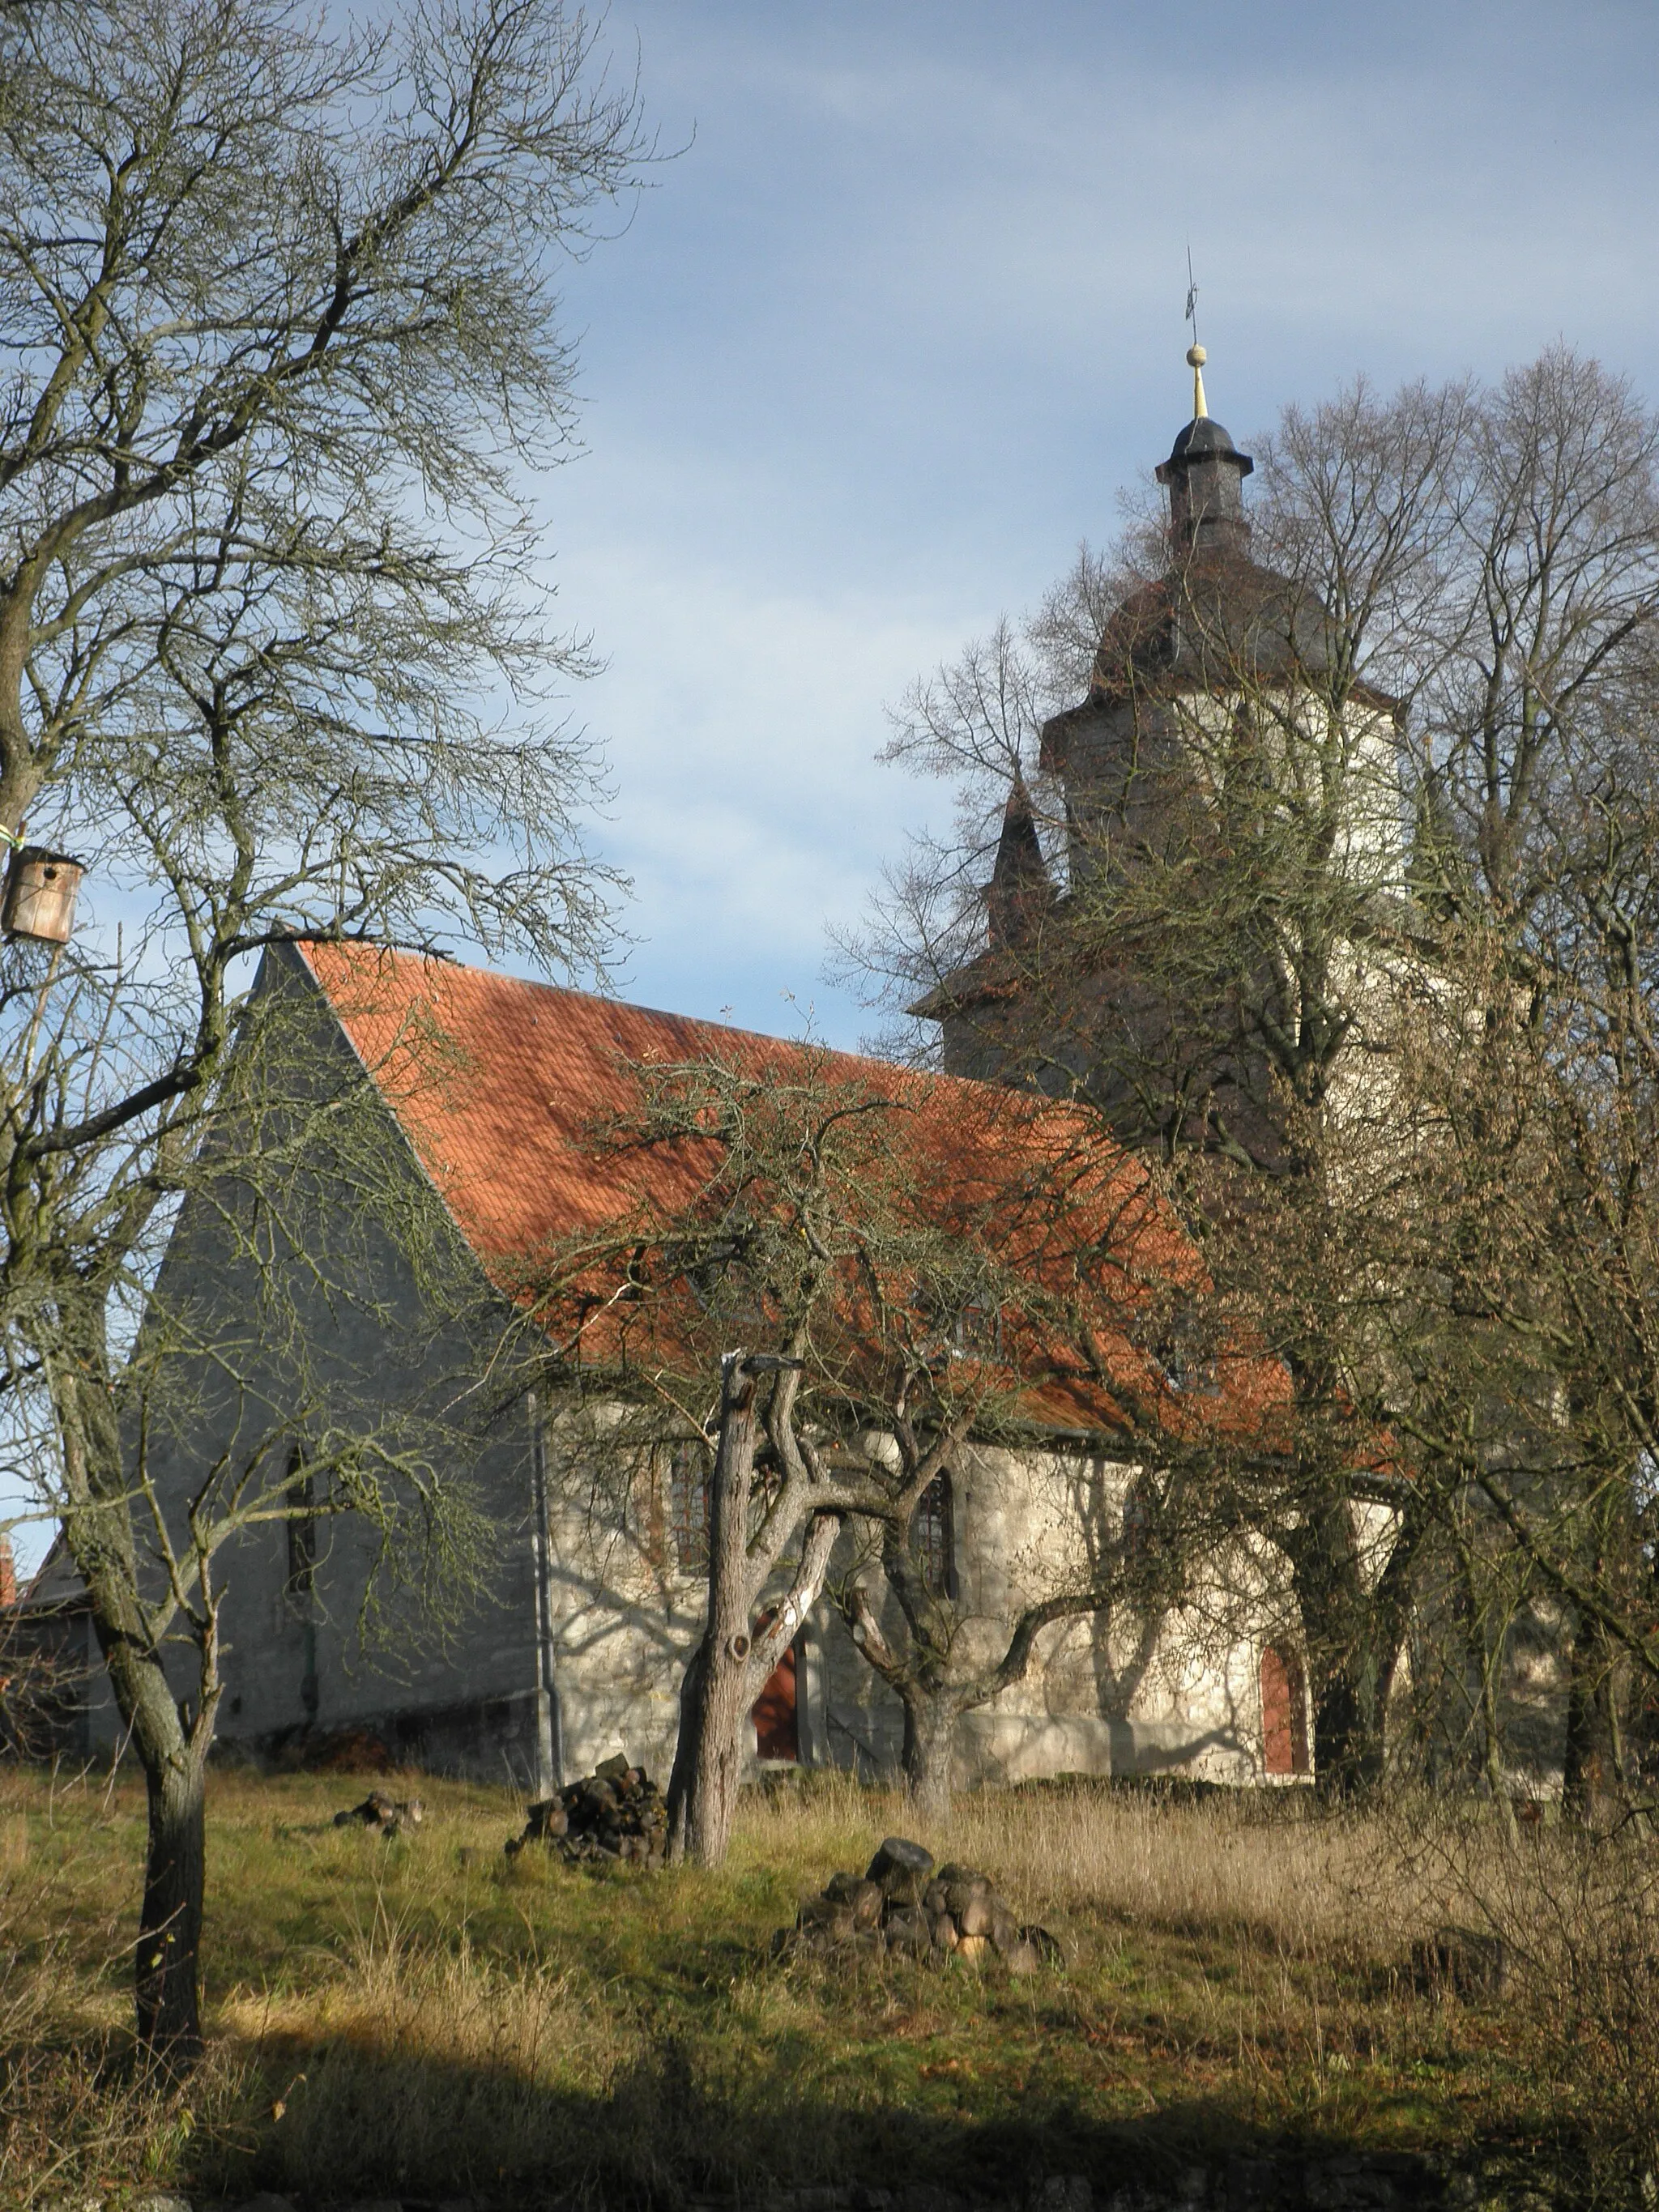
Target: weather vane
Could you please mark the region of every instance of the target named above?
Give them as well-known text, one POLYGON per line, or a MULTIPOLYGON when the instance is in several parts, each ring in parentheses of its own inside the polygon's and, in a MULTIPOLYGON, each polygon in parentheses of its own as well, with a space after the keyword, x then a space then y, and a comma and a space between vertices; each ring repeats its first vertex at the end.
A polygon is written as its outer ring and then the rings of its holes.
POLYGON ((1192 325, 1193 342, 1185 357, 1194 371, 1194 420, 1206 417, 1207 409, 1202 379, 1202 368, 1207 357, 1205 348, 1198 341, 1196 312, 1199 290, 1194 278, 1189 240, 1187 250, 1188 283, 1184 318, 1192 325))

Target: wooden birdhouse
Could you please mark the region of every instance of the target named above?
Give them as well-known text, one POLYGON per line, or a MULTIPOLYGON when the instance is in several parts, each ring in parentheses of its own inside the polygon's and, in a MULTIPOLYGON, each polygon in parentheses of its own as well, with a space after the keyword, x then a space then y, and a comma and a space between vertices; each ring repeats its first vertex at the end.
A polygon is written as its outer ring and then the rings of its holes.
POLYGON ((57 945, 66 944, 71 936, 77 896, 84 870, 81 864, 70 857, 40 848, 27 846, 13 850, 7 875, 0 925, 7 935, 57 945))

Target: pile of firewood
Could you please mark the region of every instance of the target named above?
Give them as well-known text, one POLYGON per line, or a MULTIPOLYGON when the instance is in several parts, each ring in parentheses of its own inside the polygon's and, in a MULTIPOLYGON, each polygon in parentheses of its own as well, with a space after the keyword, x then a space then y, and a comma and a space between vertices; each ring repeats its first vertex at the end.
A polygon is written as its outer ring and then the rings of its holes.
POLYGON ((395 1802, 382 1791, 374 1790, 357 1806, 335 1814, 334 1825, 339 1828, 356 1823, 388 1839, 422 1824, 424 1807, 419 1798, 395 1802))
POLYGON ((524 1833, 505 1845, 509 1856, 534 1843, 544 1844, 568 1862, 611 1860, 658 1868, 665 1863, 667 1840, 667 1816, 665 1796, 642 1769, 630 1765, 624 1755, 602 1761, 593 1775, 568 1785, 555 1796, 530 1805, 524 1833))
POLYGON ((952 1955, 976 1966, 999 1959, 1012 1974, 1030 1974, 1043 1965, 1063 1963, 1063 1946, 1048 1929, 1019 1923, 986 1875, 953 1862, 938 1869, 926 1847, 905 1839, 890 1837, 880 1846, 863 1876, 849 1871, 835 1875, 822 1893, 802 1905, 794 1929, 781 1930, 773 1945, 776 1954, 906 1955, 939 1960, 952 1955))

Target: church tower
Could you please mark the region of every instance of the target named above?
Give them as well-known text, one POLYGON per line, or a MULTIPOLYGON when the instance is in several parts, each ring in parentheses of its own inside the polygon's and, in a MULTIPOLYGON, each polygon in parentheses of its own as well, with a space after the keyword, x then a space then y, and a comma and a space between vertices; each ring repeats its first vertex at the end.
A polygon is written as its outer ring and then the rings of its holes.
POLYGON ((1187 354, 1195 380, 1194 419, 1179 433, 1170 456, 1156 471, 1157 480, 1170 491, 1171 540, 1176 546, 1212 556, 1247 552, 1249 530, 1243 511, 1242 481, 1254 471, 1254 459, 1236 449, 1228 432, 1209 416, 1202 380, 1206 349, 1195 343, 1187 354))
MULTIPOLYGON (((1139 909, 1133 933, 1091 927, 1091 918, 1134 908, 1119 892, 1137 869, 1201 901, 1206 869, 1218 887, 1237 866, 1243 824, 1280 823, 1293 836, 1310 760, 1340 772, 1343 812, 1326 845, 1334 868, 1383 901, 1403 872, 1393 702, 1346 678, 1333 623, 1316 590, 1255 560, 1243 487, 1255 464, 1207 410, 1202 347, 1189 350, 1194 410, 1155 473, 1169 500, 1162 567, 1112 611, 1098 642, 1085 698, 1042 725, 1039 762, 1065 836, 1064 887, 1053 882, 1042 856, 1030 793, 1014 778, 987 899, 985 950, 938 984, 911 1012, 941 1024, 944 1063, 951 1072, 1091 1095, 1133 1142, 1156 1133, 1146 1122, 1188 1110, 1170 1098, 1184 1092, 1200 1115, 1219 1088, 1234 1102, 1260 1089, 1237 1054, 1204 1064, 1217 1024, 1170 1000, 1166 979, 1181 963, 1149 943, 1158 917, 1139 909), (1122 1071, 1145 1061, 1144 1085, 1122 1071)), ((1255 1109, 1250 1143, 1272 1149, 1272 1136, 1255 1109)), ((1187 926, 1172 906, 1169 931, 1187 926)))

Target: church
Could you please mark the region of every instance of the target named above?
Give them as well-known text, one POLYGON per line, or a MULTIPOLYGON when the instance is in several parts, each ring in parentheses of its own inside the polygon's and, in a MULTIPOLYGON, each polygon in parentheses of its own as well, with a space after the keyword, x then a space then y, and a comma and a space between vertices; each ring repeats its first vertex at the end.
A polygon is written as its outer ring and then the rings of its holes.
MULTIPOLYGON (((394 1759, 543 1791, 619 1751, 665 1775, 677 1728, 679 1677, 702 1627, 704 1528, 696 1486, 668 1459, 651 1497, 599 1504, 552 1473, 558 1410, 527 1392, 497 1420, 465 1472, 499 1535, 486 1593, 437 1638, 379 1660, 355 1636, 374 1537, 351 1522, 273 1521, 243 1530, 226 1557, 220 1739, 260 1756, 341 1733, 376 1737, 394 1759)), ((1023 785, 1011 792, 981 952, 918 1009, 943 1024, 944 1082, 1087 1088, 1105 987, 1080 969, 1033 1013, 1043 946, 1115 843, 1140 835, 1149 797, 1239 730, 1241 695, 1294 700, 1321 647, 1317 608, 1250 558, 1240 487, 1253 465, 1208 414, 1196 362, 1194 414, 1158 474, 1170 494, 1171 569, 1111 617, 1085 700, 1044 726, 1042 769, 1062 785, 1071 842, 1066 891, 1052 883, 1023 785)), ((594 1202, 580 1133, 613 1105, 623 1063, 738 1051, 785 1059, 796 1047, 596 997, 410 956, 320 944, 268 957, 264 988, 289 994, 312 1027, 319 1079, 370 1079, 386 1158, 447 1209, 507 1328, 514 1255, 580 1224, 594 1202), (384 1073, 393 1041, 434 1040, 451 1073, 418 1110, 384 1073)), ((1306 1673, 1296 1627, 1264 1597, 1253 1619, 1190 1590, 1161 1612, 1124 1606, 1054 1623, 1023 1677, 957 1723, 955 1777, 962 1787, 1073 1771, 1301 1780, 1312 1766, 1306 1673)), ((1107 1413, 1057 1413, 1032 1448, 970 1440, 928 1509, 938 1590, 969 1633, 1000 1634, 1047 1573, 1089 1545, 1133 1546, 1141 1461, 1107 1413)), ((754 1710, 754 1767, 806 1764, 890 1777, 898 1758, 901 1712, 829 1601, 819 1601, 754 1710)), ((423 1310, 420 1267, 392 1238, 376 1249, 374 1296, 344 1314, 321 1295, 303 1322, 341 1389, 385 1395, 403 1386, 386 1316, 422 1346, 423 1380, 490 1359, 489 1343, 423 1310)), ((158 1449, 156 1486, 167 1511, 180 1511, 209 1466, 236 1462, 246 1399, 281 1392, 276 1348, 269 1376, 158 1449)), ((89 1687, 73 1717, 74 1749, 106 1752, 117 1730, 61 1554, 52 1555, 23 1603, 64 1642, 81 1636, 89 1687)), ((251 1291, 187 1205, 163 1267, 169 1296, 246 1311, 251 1291)), ((1359 699, 1360 751, 1385 752, 1389 702, 1359 699)), ((1248 1128, 1250 1069, 1222 1069, 1248 1128)), ((1357 846, 1386 842, 1381 817, 1352 828, 1357 846)), ((872 1568, 872 1618, 887 1601, 872 1568)))

